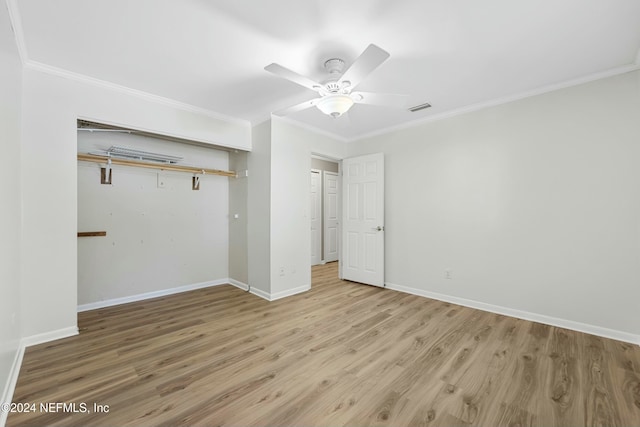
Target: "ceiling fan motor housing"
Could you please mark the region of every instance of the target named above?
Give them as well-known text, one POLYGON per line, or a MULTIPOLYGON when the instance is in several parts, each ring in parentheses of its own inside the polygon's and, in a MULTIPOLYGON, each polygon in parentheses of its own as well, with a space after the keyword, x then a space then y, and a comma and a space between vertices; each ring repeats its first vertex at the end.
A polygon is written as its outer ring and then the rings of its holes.
POLYGON ((327 71, 328 73, 333 74, 342 74, 342 73, 344 69, 345 63, 342 59, 338 58, 331 58, 324 62, 324 67, 327 71))

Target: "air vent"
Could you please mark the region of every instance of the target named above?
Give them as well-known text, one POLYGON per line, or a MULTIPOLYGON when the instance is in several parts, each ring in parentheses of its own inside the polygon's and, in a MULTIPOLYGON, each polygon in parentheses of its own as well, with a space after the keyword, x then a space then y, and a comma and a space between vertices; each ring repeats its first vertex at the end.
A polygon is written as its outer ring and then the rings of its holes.
POLYGON ((408 110, 412 112, 416 112, 431 107, 431 104, 427 103, 422 103, 424 104, 417 105, 409 108, 408 110))

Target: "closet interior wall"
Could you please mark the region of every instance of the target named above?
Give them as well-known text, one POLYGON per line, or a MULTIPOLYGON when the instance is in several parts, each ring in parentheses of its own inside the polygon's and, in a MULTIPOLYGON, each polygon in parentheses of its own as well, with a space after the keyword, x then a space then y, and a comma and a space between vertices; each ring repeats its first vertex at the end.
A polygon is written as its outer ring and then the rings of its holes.
MULTIPOLYGON (((106 237, 78 238, 78 307, 102 304, 142 295, 151 295, 175 288, 206 285, 228 278, 229 226, 229 180, 234 179, 220 176, 201 175, 200 190, 192 190, 192 175, 184 172, 161 171, 127 166, 113 166, 111 185, 101 184, 99 164, 79 161, 78 166, 78 231, 107 231, 106 237)), ((119 146, 183 157, 181 164, 206 168, 229 170, 229 152, 221 150, 119 132, 98 132, 78 131, 78 153, 85 153, 119 146)))

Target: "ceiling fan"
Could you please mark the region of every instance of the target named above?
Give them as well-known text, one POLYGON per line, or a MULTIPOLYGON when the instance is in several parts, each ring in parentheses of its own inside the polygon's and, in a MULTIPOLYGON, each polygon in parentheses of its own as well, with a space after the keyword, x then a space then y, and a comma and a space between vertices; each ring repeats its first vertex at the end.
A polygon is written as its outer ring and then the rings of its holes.
POLYGON ((266 66, 265 70, 319 93, 319 97, 279 111, 274 114, 285 116, 315 106, 324 113, 335 118, 339 117, 351 108, 355 103, 404 108, 407 97, 406 95, 373 93, 367 92, 353 91, 360 82, 389 58, 391 54, 371 43, 344 73, 345 61, 337 57, 326 60, 323 67, 330 73, 328 79, 322 83, 317 82, 275 63, 266 66))

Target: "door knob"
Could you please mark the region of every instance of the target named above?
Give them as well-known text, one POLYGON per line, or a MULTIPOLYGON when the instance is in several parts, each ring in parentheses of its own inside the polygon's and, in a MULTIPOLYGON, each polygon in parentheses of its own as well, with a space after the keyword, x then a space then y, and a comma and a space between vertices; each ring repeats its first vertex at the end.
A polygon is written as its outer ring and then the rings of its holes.
POLYGON ((384 226, 378 226, 374 228, 371 228, 376 231, 382 231, 384 230, 384 226))

